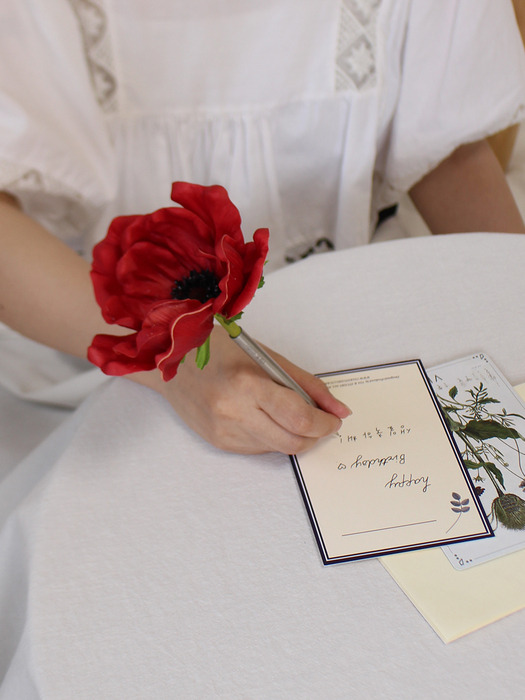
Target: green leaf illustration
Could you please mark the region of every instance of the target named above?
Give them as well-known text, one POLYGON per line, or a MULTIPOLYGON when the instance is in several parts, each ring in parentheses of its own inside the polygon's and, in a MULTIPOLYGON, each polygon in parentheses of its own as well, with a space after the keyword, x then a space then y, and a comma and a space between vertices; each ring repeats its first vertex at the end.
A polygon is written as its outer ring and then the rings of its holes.
POLYGON ((518 439, 521 437, 520 433, 513 428, 506 427, 495 421, 491 420, 471 420, 466 425, 462 426, 461 431, 470 437, 482 441, 492 438, 509 439, 507 438, 518 439))
POLYGON ((471 460, 463 459, 463 462, 466 468, 472 470, 478 470, 482 468, 491 473, 499 482, 503 488, 505 488, 503 474, 495 464, 491 462, 487 462, 481 461, 477 462, 471 460))
POLYGON ((458 432, 463 428, 462 424, 458 422, 451 418, 449 411, 450 410, 454 410, 447 407, 443 407, 446 412, 446 413, 445 417, 450 429, 454 432, 458 432))
POLYGON ((496 467, 494 463, 487 462, 483 465, 486 470, 494 475, 499 482, 504 489, 505 487, 504 480, 502 472, 496 467))
POLYGON ((463 459, 463 462, 466 468, 472 470, 477 470, 483 467, 484 467, 485 463, 483 462, 476 462, 471 460, 465 459, 463 459))
POLYGON ((517 417, 522 419, 525 420, 525 416, 515 413, 507 413, 505 409, 504 408, 502 412, 505 417, 517 417))
POLYGON ((453 399, 455 399, 458 393, 458 390, 456 386, 453 386, 449 391, 449 396, 453 399))

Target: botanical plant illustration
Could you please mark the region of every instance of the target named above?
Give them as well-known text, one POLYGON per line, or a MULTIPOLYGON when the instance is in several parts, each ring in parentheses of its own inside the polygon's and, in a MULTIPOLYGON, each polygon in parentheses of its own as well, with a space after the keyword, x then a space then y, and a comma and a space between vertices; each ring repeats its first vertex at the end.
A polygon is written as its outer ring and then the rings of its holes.
MULTIPOLYGON (((466 468, 475 473, 474 482, 485 482, 494 488, 496 495, 492 502, 490 515, 493 523, 495 522, 510 530, 525 530, 525 501, 515 493, 509 492, 505 485, 505 478, 511 475, 521 480, 520 487, 525 489, 525 474, 522 461, 525 454, 522 450, 525 446, 525 439, 514 426, 517 420, 525 421, 525 417, 516 413, 508 413, 504 408, 496 407, 500 402, 489 395, 481 381, 479 385, 467 390, 463 402, 458 397, 458 389, 455 385, 450 389, 446 398, 439 397, 447 421, 454 434, 466 468), (512 469, 501 448, 501 443, 516 454, 516 465, 512 469)), ((475 486, 479 496, 486 490, 482 487, 475 486)))
POLYGON ((458 513, 457 517, 453 524, 448 528, 447 533, 454 527, 459 520, 462 514, 470 510, 469 501, 468 497, 464 499, 456 492, 452 492, 451 509, 454 513, 458 513))

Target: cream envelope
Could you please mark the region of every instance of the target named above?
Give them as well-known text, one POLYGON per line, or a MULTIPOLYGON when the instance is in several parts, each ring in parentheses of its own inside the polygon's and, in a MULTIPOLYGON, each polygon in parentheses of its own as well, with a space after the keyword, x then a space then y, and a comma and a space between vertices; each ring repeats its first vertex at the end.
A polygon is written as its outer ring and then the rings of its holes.
MULTIPOLYGON (((525 607, 525 549, 515 552, 467 570, 459 571, 453 568, 440 548, 393 555, 381 558, 382 564, 445 643, 450 642, 525 607)), ((525 383, 514 389, 525 399, 525 383)))

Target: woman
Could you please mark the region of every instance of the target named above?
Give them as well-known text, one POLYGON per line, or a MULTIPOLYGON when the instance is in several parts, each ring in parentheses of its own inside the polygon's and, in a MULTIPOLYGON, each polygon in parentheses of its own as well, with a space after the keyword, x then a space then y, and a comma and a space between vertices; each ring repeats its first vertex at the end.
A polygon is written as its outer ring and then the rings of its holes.
MULTIPOLYGON (((11 0, 1 8, 1 35, 0 184, 0 320, 16 332, 66 354, 83 359, 94 334, 109 331, 94 300, 89 275, 90 250, 116 214, 144 213, 169 204, 170 183, 175 180, 224 185, 242 214, 245 233, 265 225, 271 229, 268 270, 304 256, 309 250, 365 244, 371 239, 378 210, 396 201, 399 192, 408 191, 433 233, 473 231, 524 232, 525 228, 499 164, 484 137, 522 120, 525 115, 525 61, 511 3, 486 0, 443 0, 421 3, 399 0, 316 0, 305 7, 301 0, 176 2, 155 0, 139 11, 123 0, 40 0, 29 7, 11 0)), ((156 371, 131 375, 131 379, 162 393, 192 428, 222 449, 240 452, 299 452, 337 429, 349 410, 331 396, 320 381, 282 358, 277 358, 320 406, 307 406, 298 395, 271 382, 219 329, 212 333, 212 360, 203 373, 188 360, 173 380, 165 384, 156 371)), ((33 356, 24 363, 24 341, 5 328, 5 348, 14 347, 26 386, 29 366, 38 371, 33 356)), ((71 378, 79 368, 55 356, 56 375, 71 378)))

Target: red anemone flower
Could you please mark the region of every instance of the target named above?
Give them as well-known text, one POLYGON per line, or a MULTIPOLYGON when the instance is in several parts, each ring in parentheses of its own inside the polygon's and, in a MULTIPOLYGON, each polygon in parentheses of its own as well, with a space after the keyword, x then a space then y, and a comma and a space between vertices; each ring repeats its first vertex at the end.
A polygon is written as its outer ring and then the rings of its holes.
POLYGON ((160 209, 148 215, 124 216, 115 218, 110 225, 106 238, 94 247, 91 275, 95 296, 106 322, 133 329, 130 335, 97 334, 88 350, 88 359, 109 375, 121 375, 158 367, 166 381, 175 376, 180 362, 188 351, 205 343, 212 330, 214 314, 218 314, 228 319, 237 316, 251 300, 259 285, 268 249, 268 229, 257 229, 251 242, 245 243, 241 229, 241 217, 224 188, 216 185, 208 187, 182 182, 172 184, 171 199, 182 206, 160 209))

